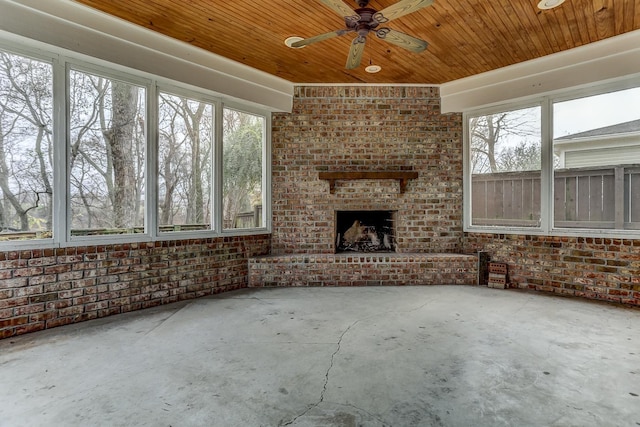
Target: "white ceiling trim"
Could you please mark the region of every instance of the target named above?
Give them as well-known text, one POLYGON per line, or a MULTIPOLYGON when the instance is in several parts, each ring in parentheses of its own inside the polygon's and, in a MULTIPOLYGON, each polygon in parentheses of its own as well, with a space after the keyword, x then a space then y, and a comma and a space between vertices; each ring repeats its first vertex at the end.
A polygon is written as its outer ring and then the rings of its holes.
POLYGON ((0 30, 68 50, 131 68, 213 91, 234 100, 242 100, 272 111, 291 111, 294 85, 290 82, 188 44, 165 36, 79 4, 69 0, 0 0, 0 30))
POLYGON ((640 73, 640 30, 634 31, 569 50, 447 83, 441 85, 440 90, 442 101, 442 112, 461 112, 473 109, 555 92, 562 90, 587 86, 600 82, 632 76, 640 73))

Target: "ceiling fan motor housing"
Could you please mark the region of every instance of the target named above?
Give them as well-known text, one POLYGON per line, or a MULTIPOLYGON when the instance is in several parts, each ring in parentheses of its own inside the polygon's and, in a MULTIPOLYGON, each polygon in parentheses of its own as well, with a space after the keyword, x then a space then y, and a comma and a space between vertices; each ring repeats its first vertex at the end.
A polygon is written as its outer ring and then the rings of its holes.
POLYGON ((346 27, 350 30, 357 32, 359 35, 364 36, 370 31, 376 28, 380 23, 374 19, 374 15, 378 12, 376 10, 369 8, 360 8, 355 11, 357 15, 345 17, 345 21, 346 27))

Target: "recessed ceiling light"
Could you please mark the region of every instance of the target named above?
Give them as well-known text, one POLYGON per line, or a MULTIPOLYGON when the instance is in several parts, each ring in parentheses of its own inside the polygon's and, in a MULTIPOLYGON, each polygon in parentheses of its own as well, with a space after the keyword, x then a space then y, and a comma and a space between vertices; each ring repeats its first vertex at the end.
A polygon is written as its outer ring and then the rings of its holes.
POLYGON ((305 45, 297 47, 293 47, 292 44, 296 42, 304 40, 302 37, 294 36, 285 39, 284 44, 290 48, 301 48, 305 47, 305 45))
POLYGON ((366 67, 365 70, 368 73, 376 73, 382 70, 381 66, 377 65, 370 65, 366 67))
POLYGON ((547 9, 551 9, 556 7, 562 4, 565 0, 541 0, 538 4, 538 8, 543 10, 547 9))

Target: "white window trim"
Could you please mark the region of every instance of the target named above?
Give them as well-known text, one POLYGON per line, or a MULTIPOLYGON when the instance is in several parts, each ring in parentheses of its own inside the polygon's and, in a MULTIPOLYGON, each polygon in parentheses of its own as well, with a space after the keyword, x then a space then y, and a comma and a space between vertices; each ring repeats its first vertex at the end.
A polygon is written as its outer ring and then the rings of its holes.
POLYGON ((39 249, 180 240, 268 234, 272 232, 271 215, 271 112, 248 103, 223 101, 219 94, 188 84, 131 69, 82 55, 38 42, 4 40, 0 32, 0 50, 52 64, 53 73, 54 162, 53 181, 54 190, 52 211, 53 219, 53 238, 0 241, 0 251, 39 249), (79 236, 71 236, 69 195, 68 128, 69 105, 67 91, 69 87, 68 77, 70 69, 120 80, 144 87, 147 92, 146 114, 147 118, 147 133, 145 167, 145 232, 138 234, 79 236), (212 151, 213 179, 212 215, 212 230, 159 233, 157 221, 157 154, 158 134, 157 130, 158 102, 158 91, 181 94, 213 104, 215 108, 215 124, 214 147, 212 151), (240 111, 263 117, 265 125, 265 137, 263 147, 263 228, 222 229, 222 114, 224 106, 240 111))
POLYGON ((553 223, 554 208, 553 203, 553 103, 632 88, 640 86, 640 77, 634 76, 583 88, 558 91, 548 95, 535 97, 529 97, 525 100, 503 103, 463 112, 463 231, 468 233, 491 234, 530 235, 566 237, 625 238, 640 238, 640 230, 627 229, 623 230, 615 229, 566 228, 556 227, 553 223), (536 106, 541 105, 541 142, 542 146, 541 161, 541 224, 537 227, 484 226, 472 225, 471 194, 470 152, 469 119, 472 117, 536 106))
MULTIPOLYGON (((145 143, 145 150, 150 150, 150 119, 152 115, 149 110, 157 102, 149 103, 151 99, 149 94, 154 83, 151 79, 141 78, 135 75, 116 70, 112 70, 108 68, 70 59, 65 59, 65 97, 62 101, 67 108, 64 123, 66 130, 66 136, 64 145, 65 155, 65 167, 66 173, 64 191, 60 192, 61 196, 65 198, 66 211, 65 236, 64 242, 74 245, 93 245, 96 240, 101 240, 108 244, 113 244, 134 241, 148 241, 153 237, 148 225, 148 218, 151 201, 145 196, 144 233, 134 234, 82 236, 72 236, 71 215, 71 201, 69 197, 70 191, 70 176, 71 172, 69 162, 69 142, 71 138, 69 129, 70 105, 67 101, 70 99, 69 88, 69 77, 71 71, 75 71, 103 77, 108 79, 120 81, 144 88, 146 95, 145 115, 147 122, 146 129, 147 137, 145 143)), ((148 194, 149 165, 148 160, 150 151, 145 151, 145 195, 148 194)), ((62 145, 57 140, 53 146, 62 145)))

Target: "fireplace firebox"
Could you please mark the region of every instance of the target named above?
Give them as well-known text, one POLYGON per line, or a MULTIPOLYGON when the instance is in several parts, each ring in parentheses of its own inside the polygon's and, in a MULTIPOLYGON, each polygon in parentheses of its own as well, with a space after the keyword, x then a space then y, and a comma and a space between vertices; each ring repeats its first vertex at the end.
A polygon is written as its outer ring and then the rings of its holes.
POLYGON ((336 253, 347 252, 396 252, 394 226, 396 211, 382 210, 368 210, 366 211, 336 211, 336 253))

